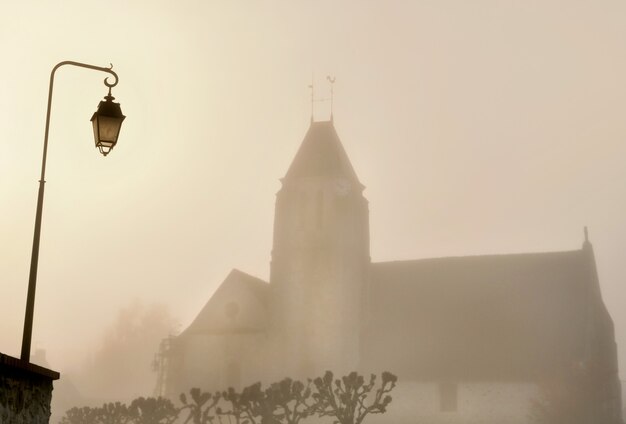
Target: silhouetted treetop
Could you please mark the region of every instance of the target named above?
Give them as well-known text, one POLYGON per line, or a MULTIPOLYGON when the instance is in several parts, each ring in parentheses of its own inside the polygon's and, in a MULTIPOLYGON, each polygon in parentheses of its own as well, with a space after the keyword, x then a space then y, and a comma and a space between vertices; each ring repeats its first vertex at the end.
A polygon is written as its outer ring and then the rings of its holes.
POLYGON ((396 384, 397 380, 396 376, 388 372, 383 372, 380 387, 373 391, 376 383, 376 375, 372 374, 367 382, 364 377, 355 372, 338 379, 333 379, 333 372, 327 371, 323 377, 316 378, 313 382, 317 391, 312 395, 315 402, 315 409, 319 416, 335 417, 340 424, 361 424, 368 414, 377 414, 386 412, 387 407, 393 400, 389 394, 396 384))

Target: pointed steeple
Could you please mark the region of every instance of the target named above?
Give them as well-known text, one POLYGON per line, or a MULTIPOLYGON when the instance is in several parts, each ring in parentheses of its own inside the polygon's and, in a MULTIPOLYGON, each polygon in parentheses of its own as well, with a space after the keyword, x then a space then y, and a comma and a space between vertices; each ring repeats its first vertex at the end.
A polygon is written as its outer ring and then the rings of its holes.
POLYGON ((352 182, 360 184, 357 176, 343 147, 332 121, 320 121, 316 122, 312 122, 296 155, 286 174, 285 179, 288 180, 305 177, 342 177, 346 178, 352 182))
POLYGON ((278 360, 289 375, 305 378, 328 369, 351 370, 359 361, 360 331, 354 331, 363 321, 370 263, 369 246, 369 213, 367 200, 363 194, 363 189, 341 143, 332 121, 312 122, 282 182, 282 186, 276 194, 276 206, 270 275, 271 299, 271 321, 279 344, 283 347, 278 360))

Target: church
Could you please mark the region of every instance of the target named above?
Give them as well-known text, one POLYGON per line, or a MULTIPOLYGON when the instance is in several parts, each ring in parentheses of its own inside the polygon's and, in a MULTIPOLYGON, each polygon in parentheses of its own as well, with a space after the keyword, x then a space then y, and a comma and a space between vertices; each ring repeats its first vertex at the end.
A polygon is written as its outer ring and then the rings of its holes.
POLYGON ((358 177, 339 138, 332 120, 313 122, 284 177, 276 198, 269 282, 233 269, 189 326, 181 334, 170 339, 163 382, 165 395, 175 398, 193 386, 212 391, 233 387, 240 389, 257 381, 274 382, 287 376, 302 379, 319 376, 328 369, 340 375, 354 369, 367 374, 390 371, 400 378, 387 414, 378 420, 389 422, 470 423, 531 423, 532 404, 546 399, 546 382, 577 370, 587 370, 595 384, 590 416, 594 423, 621 423, 621 397, 613 323, 602 299, 593 248, 585 232, 581 248, 556 252, 435 258, 375 263, 370 259, 369 206, 358 177))

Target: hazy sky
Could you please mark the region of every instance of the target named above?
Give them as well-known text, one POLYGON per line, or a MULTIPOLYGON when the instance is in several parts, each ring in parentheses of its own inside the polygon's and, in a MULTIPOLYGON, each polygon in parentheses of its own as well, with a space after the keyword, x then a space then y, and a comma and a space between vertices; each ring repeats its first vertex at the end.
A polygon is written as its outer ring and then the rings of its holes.
MULTIPOLYGON (((335 75, 335 125, 370 200, 372 260, 376 261, 444 256, 579 249, 586 224, 595 250, 604 299, 615 322, 623 379, 626 360, 626 218, 626 0, 581 0, 247 1, 35 1, 1 2, 0 23, 0 319, 0 352, 19 356, 50 69, 61 60, 74 60, 102 66, 112 62, 121 79, 113 92, 127 116, 118 145, 106 159, 94 148, 89 119, 105 92, 102 73, 64 66, 57 74, 53 104, 33 347, 47 349, 50 366, 64 373, 96 345, 119 309, 137 299, 166 304, 185 328, 232 267, 268 279, 275 192, 310 123, 309 88, 313 72, 318 94, 328 96, 325 75, 335 75)), ((316 108, 316 119, 328 118, 328 106, 316 108)))

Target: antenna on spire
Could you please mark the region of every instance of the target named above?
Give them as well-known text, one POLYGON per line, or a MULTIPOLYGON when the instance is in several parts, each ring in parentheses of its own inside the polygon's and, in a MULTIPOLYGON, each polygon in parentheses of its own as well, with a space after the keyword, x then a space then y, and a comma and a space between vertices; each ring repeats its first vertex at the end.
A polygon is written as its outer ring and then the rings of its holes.
POLYGON ((585 242, 589 242, 588 233, 588 231, 587 226, 584 226, 584 232, 585 242))
POLYGON ((330 117, 331 123, 334 119, 333 118, 333 112, 334 92, 334 84, 336 80, 336 78, 329 75, 327 77, 328 82, 329 81, 331 88, 331 94, 330 98, 331 106, 331 112, 330 117))
POLYGON ((315 105, 316 102, 325 102, 330 100, 330 121, 333 122, 333 102, 334 94, 333 85, 335 82, 335 77, 327 76, 326 79, 330 82, 331 86, 330 94, 330 98, 326 97, 322 97, 318 98, 315 97, 315 89, 314 85, 315 81, 314 78, 314 74, 312 74, 311 84, 307 87, 311 89, 311 123, 314 123, 315 105))

